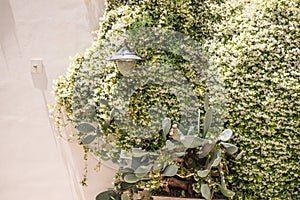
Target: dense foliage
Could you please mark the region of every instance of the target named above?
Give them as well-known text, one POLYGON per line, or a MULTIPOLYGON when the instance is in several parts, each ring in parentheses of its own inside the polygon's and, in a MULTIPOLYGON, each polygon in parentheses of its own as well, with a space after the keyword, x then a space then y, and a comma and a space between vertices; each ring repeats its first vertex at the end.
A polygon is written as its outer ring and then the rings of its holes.
MULTIPOLYGON (((199 65, 195 64, 193 55, 187 59, 182 54, 182 49, 177 53, 163 47, 155 47, 146 48, 144 44, 127 35, 141 36, 136 30, 147 27, 179 32, 200 44, 192 46, 189 41, 184 48, 193 51, 191 47, 203 47, 209 57, 210 65, 210 72, 215 71, 211 66, 219 69, 223 77, 226 90, 226 106, 228 111, 225 125, 231 128, 235 133, 234 140, 245 152, 241 159, 235 162, 232 167, 236 174, 229 178, 238 196, 244 199, 267 199, 271 198, 290 199, 296 199, 300 197, 298 189, 299 183, 299 166, 298 168, 300 121, 299 117, 300 103, 300 68, 299 64, 300 56, 300 13, 300 0, 265 0, 261 1, 255 0, 250 1, 240 0, 227 1, 215 0, 181 0, 175 1, 153 0, 109 0, 107 4, 107 10, 93 46, 81 55, 77 55, 70 66, 68 75, 58 78, 54 91, 57 99, 55 110, 66 114, 68 120, 76 123, 81 121, 98 122, 104 127, 107 133, 115 133, 121 142, 118 146, 125 148, 136 146, 160 144, 159 135, 154 134, 149 143, 143 143, 134 133, 130 138, 111 121, 111 112, 113 108, 109 103, 114 97, 113 93, 121 77, 114 64, 106 60, 119 49, 125 38, 129 39, 129 43, 145 61, 142 66, 149 64, 153 66, 174 66, 181 72, 193 86, 192 92, 197 96, 198 102, 201 106, 204 92, 209 90, 205 79, 200 79, 199 65)), ((168 90, 160 86, 154 87, 148 85, 142 89, 136 92, 132 101, 133 117, 142 123, 149 123, 149 116, 146 111, 144 120, 140 118, 141 111, 145 110, 163 99, 167 99, 165 107, 169 117, 176 121, 181 113, 177 112, 176 102, 168 90), (144 101, 150 98, 155 97, 153 101, 144 101)), ((156 40, 175 41, 166 39, 166 34, 160 34, 158 38, 150 36, 151 42, 146 43, 155 44, 156 40)), ((62 122, 58 113, 55 118, 60 127, 62 122)))
POLYGON ((231 17, 227 22, 222 24, 213 43, 212 54, 216 64, 222 67, 228 96, 228 102, 227 107, 229 112, 228 123, 236 134, 235 142, 247 153, 233 166, 238 175, 233 178, 233 185, 239 192, 241 196, 256 199, 278 198, 283 199, 296 199, 300 198, 299 189, 299 159, 300 153, 299 149, 300 119, 300 64, 300 33, 300 1, 296 0, 290 1, 273 0, 269 1, 253 1, 245 6, 243 11, 231 17))

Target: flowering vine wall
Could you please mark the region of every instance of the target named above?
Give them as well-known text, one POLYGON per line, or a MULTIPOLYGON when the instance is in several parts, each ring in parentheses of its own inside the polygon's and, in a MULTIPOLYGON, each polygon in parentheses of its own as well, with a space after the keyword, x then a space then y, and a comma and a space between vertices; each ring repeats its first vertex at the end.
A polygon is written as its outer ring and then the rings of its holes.
MULTIPOLYGON (((83 54, 75 56, 69 68, 68 74, 59 78, 56 82, 54 90, 58 102, 54 107, 56 113, 65 112, 69 121, 74 122, 85 120, 104 122, 110 117, 110 109, 107 103, 112 98, 111 94, 121 76, 115 68, 114 63, 106 62, 108 58, 119 49, 128 31, 140 28, 158 28, 180 32, 199 42, 208 56, 210 65, 218 69, 224 81, 226 99, 223 99, 226 105, 227 111, 225 127, 230 128, 235 132, 235 142, 244 152, 243 156, 231 165, 235 175, 227 177, 232 185, 239 198, 246 199, 296 199, 300 197, 299 190, 299 145, 300 122, 299 118, 300 102, 300 13, 300 0, 251 0, 234 0, 230 1, 214 0, 182 0, 174 1, 154 0, 130 1, 120 0, 112 1, 108 0, 106 12, 92 47, 83 54)), ((194 75, 196 70, 194 66, 181 57, 161 49, 148 49, 138 47, 135 51, 148 63, 155 63, 178 66, 177 70, 181 71, 193 84, 194 92, 202 101, 206 90, 205 81, 194 75)), ((172 116, 176 116, 176 101, 156 87, 151 87, 137 93, 132 105, 137 112, 133 114, 136 118, 140 120, 138 112, 146 109, 152 102, 145 102, 141 97, 146 94, 157 99, 157 93, 161 91, 161 96, 166 99, 172 116)), ((124 136, 123 144, 125 149, 129 142, 138 139, 124 136)), ((58 126, 63 125, 58 113, 55 118, 58 126)), ((106 131, 118 131, 116 126, 111 126, 106 131)), ((134 41, 128 41, 134 48, 139 46, 134 41)))

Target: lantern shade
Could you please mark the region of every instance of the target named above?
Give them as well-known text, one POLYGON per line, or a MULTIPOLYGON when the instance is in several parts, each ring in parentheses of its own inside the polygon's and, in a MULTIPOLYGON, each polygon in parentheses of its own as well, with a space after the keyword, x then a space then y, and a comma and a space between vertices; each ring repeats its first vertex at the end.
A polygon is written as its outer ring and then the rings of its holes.
POLYGON ((108 60, 111 61, 130 61, 141 60, 143 59, 139 57, 135 52, 131 50, 127 44, 126 42, 125 45, 125 46, 120 49, 117 53, 117 54, 113 56, 108 60))
POLYGON ((135 52, 131 50, 125 40, 125 46, 120 49, 117 53, 117 54, 113 56, 108 60, 111 61, 116 61, 117 63, 117 67, 121 74, 126 76, 130 75, 134 68, 135 68, 136 60, 142 60, 135 52))

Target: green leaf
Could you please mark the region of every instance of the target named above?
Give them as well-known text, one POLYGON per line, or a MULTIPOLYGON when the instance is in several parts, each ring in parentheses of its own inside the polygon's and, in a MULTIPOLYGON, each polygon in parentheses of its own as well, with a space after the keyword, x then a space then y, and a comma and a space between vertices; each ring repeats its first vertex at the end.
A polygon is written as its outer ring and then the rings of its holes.
POLYGON ((232 134, 233 134, 231 129, 227 129, 225 130, 221 133, 220 140, 225 141, 227 141, 231 138, 232 134))
POLYGON ((215 159, 212 164, 212 167, 216 167, 219 166, 219 165, 221 161, 221 157, 219 157, 215 159))
POLYGON ((167 166, 162 175, 165 176, 171 177, 176 175, 179 168, 177 165, 171 165, 167 166))
POLYGON ((162 166, 162 169, 165 170, 167 168, 168 164, 168 162, 164 162, 162 166))
POLYGON ((197 173, 197 175, 201 177, 205 177, 209 174, 210 170, 208 169, 204 169, 206 170, 199 170, 197 173))
POLYGON ((134 184, 124 182, 121 182, 120 187, 121 190, 127 190, 132 188, 136 185, 134 184))
POLYGON ((135 176, 140 179, 144 178, 145 177, 149 177, 148 174, 149 173, 135 173, 135 176))
POLYGON ((219 165, 221 161, 221 149, 219 149, 215 156, 215 158, 212 163, 212 167, 215 167, 219 166, 219 165))
POLYGON ((84 133, 89 133, 95 131, 96 129, 94 126, 88 123, 84 123, 86 122, 82 123, 81 123, 76 126, 76 128, 79 132, 84 133))
POLYGON ((113 198, 119 195, 114 191, 112 190, 107 190, 109 191, 105 191, 100 193, 96 196, 96 200, 111 200, 111 197, 113 197, 113 198))
POLYGON ((130 198, 127 194, 123 193, 121 196, 121 200, 130 200, 130 198))
POLYGON ((143 164, 145 163, 146 165, 149 161, 149 155, 146 155, 142 156, 140 161, 142 165, 143 164))
POLYGON ((185 155, 185 152, 176 152, 173 154, 177 157, 181 157, 185 155))
POLYGON ((178 123, 178 128, 182 134, 186 135, 187 133, 183 126, 184 125, 182 125, 178 123))
POLYGON ((144 156, 148 154, 147 152, 141 149, 137 148, 134 148, 132 149, 133 157, 140 157, 144 156))
POLYGON ((234 145, 233 144, 220 142, 221 145, 225 147, 227 153, 232 154, 236 153, 238 151, 238 147, 234 145))
POLYGON ((206 157, 212 150, 213 149, 214 149, 216 142, 217 141, 214 141, 208 140, 208 142, 204 144, 202 148, 201 153, 199 156, 200 159, 206 157))
POLYGON ((151 164, 152 165, 144 166, 140 166, 133 172, 136 174, 148 174, 146 173, 150 172, 151 169, 153 165, 151 164))
POLYGON ((124 174, 127 173, 134 173, 134 170, 131 168, 125 167, 127 168, 120 168, 119 171, 124 174))
POLYGON ((89 144, 94 141, 97 136, 97 134, 90 134, 92 135, 86 135, 88 136, 84 137, 83 141, 82 139, 83 144, 89 144))
POLYGON ((187 135, 194 135, 195 134, 194 131, 194 126, 191 126, 188 131, 187 135))
POLYGON ((166 138, 166 137, 168 134, 170 130, 171 126, 171 119, 167 118, 163 119, 162 123, 163 137, 165 140, 166 138))
POLYGON ((209 106, 209 97, 207 93, 205 96, 204 103, 204 107, 205 111, 207 111, 209 106))
POLYGON ((110 119, 112 120, 117 114, 117 109, 115 108, 113 108, 110 113, 110 119))
POLYGON ((181 141, 186 148, 194 148, 204 145, 207 141, 206 139, 200 138, 194 135, 186 135, 188 136, 183 136, 183 137, 182 141, 181 141))
POLYGON ((166 148, 170 151, 176 148, 175 144, 173 143, 169 140, 167 140, 166 143, 166 148))
POLYGON ((204 122, 203 133, 203 137, 205 137, 211 125, 212 121, 212 110, 210 107, 205 114, 204 122))
POLYGON ((219 187, 223 195, 227 197, 231 198, 236 194, 234 192, 220 185, 219 186, 219 187))
POLYGON ((207 200, 210 200, 211 198, 211 192, 209 187, 208 184, 201 184, 201 193, 203 197, 207 200))
POLYGON ((135 183, 139 181, 139 178, 134 174, 128 174, 124 176, 124 181, 128 183, 135 183))

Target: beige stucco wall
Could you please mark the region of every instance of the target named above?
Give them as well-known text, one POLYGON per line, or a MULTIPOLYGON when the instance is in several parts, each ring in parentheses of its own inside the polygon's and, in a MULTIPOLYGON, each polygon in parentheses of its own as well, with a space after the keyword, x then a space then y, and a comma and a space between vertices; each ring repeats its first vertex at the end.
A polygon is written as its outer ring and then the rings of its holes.
MULTIPOLYGON (((69 162, 66 158, 62 159, 60 151, 64 149, 61 143, 55 140, 52 133, 45 104, 45 99, 48 103, 52 100, 50 94, 52 80, 65 72, 69 62, 69 57, 78 52, 82 52, 91 44, 92 38, 91 31, 97 27, 99 18, 104 8, 103 0, 53 0, 49 1, 41 0, 0 0, 0 138, 0 200, 17 200, 21 199, 30 200, 65 200, 84 199, 91 200, 95 194, 93 189, 84 189, 89 195, 82 197, 78 197, 73 190, 72 183, 64 161, 69 162), (45 91, 35 88, 32 79, 31 72, 30 59, 37 57, 43 59, 48 85, 45 91), (46 98, 43 98, 43 91, 46 98)), ((97 179, 93 175, 91 179, 97 179)), ((73 147, 79 151, 78 147, 73 147)))

